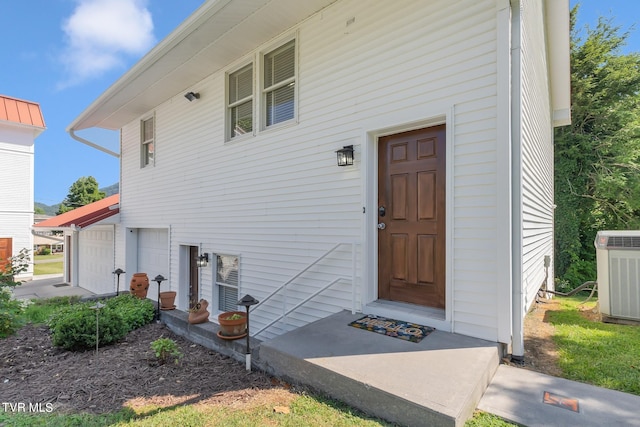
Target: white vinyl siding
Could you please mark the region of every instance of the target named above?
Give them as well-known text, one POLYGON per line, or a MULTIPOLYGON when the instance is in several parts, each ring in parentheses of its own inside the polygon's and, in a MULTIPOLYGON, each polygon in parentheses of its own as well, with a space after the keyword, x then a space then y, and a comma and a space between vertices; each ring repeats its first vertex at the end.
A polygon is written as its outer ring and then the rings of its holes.
MULTIPOLYGON (((20 129, 20 125, 6 125, 0 124, 0 238, 12 238, 13 244, 12 252, 15 257, 24 248, 31 251, 33 247, 33 236, 31 232, 31 227, 34 222, 34 186, 34 147, 33 130, 25 127, 20 129)), ((33 268, 30 264, 26 273, 21 274, 19 278, 26 278, 32 275, 33 268)))
MULTIPOLYGON (((167 224, 170 228, 171 287, 177 288, 179 267, 179 244, 202 243, 203 251, 224 254, 242 254, 240 292, 261 300, 338 242, 361 242, 370 227, 365 218, 378 207, 367 203, 367 190, 376 171, 366 171, 362 156, 372 156, 376 147, 368 146, 367 133, 380 129, 404 126, 452 112, 453 124, 447 124, 451 137, 447 142, 453 168, 447 176, 451 183, 451 247, 446 248, 452 264, 450 308, 455 332, 493 340, 497 339, 496 266, 500 262, 495 251, 497 222, 496 204, 498 179, 496 159, 496 6, 493 0, 472 1, 464 6, 449 1, 407 2, 340 0, 296 27, 297 64, 295 110, 298 126, 279 127, 227 145, 226 71, 213 74, 196 85, 203 95, 195 108, 184 108, 184 103, 174 102, 182 93, 155 108, 155 141, 163 147, 150 174, 138 168, 139 124, 134 121, 122 129, 122 154, 121 219, 124 224, 167 224), (346 145, 355 145, 355 165, 339 169, 334 151, 346 145), (344 29, 351 16, 356 20, 344 29)), ((294 305, 335 278, 346 277, 258 337, 266 339, 344 309, 352 309, 351 248, 345 245, 294 281, 286 291, 252 312, 251 328, 257 330, 294 305)), ((373 287, 378 266, 368 265, 360 247, 356 252, 356 308, 362 308, 363 288, 373 287), (366 269, 369 281, 361 280, 366 269)), ((215 268, 201 269, 201 297, 215 302, 215 268)), ((270 52, 271 40, 244 55, 270 52)))
MULTIPOLYGON (((545 11, 540 1, 525 0, 521 2, 522 28, 522 138, 521 181, 522 237, 522 276, 521 280, 524 296, 522 317, 534 301, 537 292, 545 279, 544 257, 549 256, 553 261, 553 219, 554 197, 553 168, 553 138, 552 121, 549 92, 548 68, 545 52, 545 36, 543 22, 545 11)), ((548 284, 552 288, 554 274, 553 265, 548 270, 548 284)))

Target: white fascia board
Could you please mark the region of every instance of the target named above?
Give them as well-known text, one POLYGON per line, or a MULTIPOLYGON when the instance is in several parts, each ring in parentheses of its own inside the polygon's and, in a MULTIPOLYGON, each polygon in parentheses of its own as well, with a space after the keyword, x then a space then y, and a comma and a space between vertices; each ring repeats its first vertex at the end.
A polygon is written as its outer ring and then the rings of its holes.
POLYGON ((571 91, 570 58, 570 15, 569 0, 545 0, 545 14, 548 58, 550 66, 549 75, 551 83, 551 100, 553 115, 553 123, 554 127, 569 125, 571 121, 571 91))

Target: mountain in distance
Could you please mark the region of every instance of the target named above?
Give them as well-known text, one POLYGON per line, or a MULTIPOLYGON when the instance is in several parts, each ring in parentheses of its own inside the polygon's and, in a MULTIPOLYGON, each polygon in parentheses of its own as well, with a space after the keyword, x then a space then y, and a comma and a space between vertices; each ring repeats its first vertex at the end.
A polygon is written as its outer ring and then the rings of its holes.
MULTIPOLYGON (((34 209, 41 208, 46 215, 52 216, 56 216, 56 212, 59 210, 60 203, 52 205, 48 205, 38 202, 34 202, 34 209)), ((119 183, 116 183, 109 186, 105 187, 99 189, 100 191, 105 192, 105 197, 110 196, 119 192, 119 183)))

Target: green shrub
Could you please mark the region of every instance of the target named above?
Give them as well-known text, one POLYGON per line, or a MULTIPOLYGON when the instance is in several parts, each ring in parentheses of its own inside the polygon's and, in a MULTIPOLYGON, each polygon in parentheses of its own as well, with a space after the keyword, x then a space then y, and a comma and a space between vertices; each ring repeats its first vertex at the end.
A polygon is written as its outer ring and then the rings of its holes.
POLYGON ((167 338, 159 338, 151 343, 151 348, 154 352, 160 364, 164 364, 169 357, 173 357, 176 364, 177 364, 182 355, 177 344, 174 340, 167 338))
POLYGON ((39 254, 37 255, 50 255, 51 253, 51 249, 47 247, 43 247, 39 249, 37 253, 39 254))
POLYGON ((106 307, 117 311, 122 317, 129 331, 136 329, 149 323, 154 319, 155 313, 155 307, 153 302, 147 299, 140 299, 129 294, 123 294, 106 301, 106 307))
MULTIPOLYGON (((124 337, 127 333, 152 321, 155 313, 154 306, 151 301, 138 299, 128 294, 124 294, 117 297, 107 300, 99 311, 98 325, 99 329, 99 346, 111 344, 124 337)), ((96 344, 96 311, 90 307, 97 305, 95 301, 60 307, 48 320, 48 325, 52 332, 52 341, 54 345, 70 350, 77 350, 95 348, 96 344)))
MULTIPOLYGON (((78 350, 96 348, 96 310, 89 308, 90 304, 79 304, 59 311, 64 314, 54 316, 52 340, 53 344, 68 350, 78 350)), ((122 317, 115 310, 104 307, 99 310, 98 316, 99 346, 103 346, 117 341, 125 336, 129 331, 122 317)))
POLYGON ((0 338, 3 338, 14 333, 22 324, 22 314, 27 303, 26 301, 21 301, 13 299, 12 289, 22 284, 20 281, 15 280, 15 276, 23 272, 27 271, 30 259, 28 249, 22 249, 18 255, 5 259, 0 259, 0 338))

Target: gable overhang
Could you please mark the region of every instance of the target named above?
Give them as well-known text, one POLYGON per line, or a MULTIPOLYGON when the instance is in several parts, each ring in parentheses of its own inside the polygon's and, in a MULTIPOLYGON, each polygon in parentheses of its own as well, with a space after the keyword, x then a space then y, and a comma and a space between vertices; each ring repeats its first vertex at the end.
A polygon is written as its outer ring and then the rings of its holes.
POLYGON ((104 224, 115 224, 119 222, 119 213, 120 209, 119 202, 119 195, 113 195, 99 201, 77 208, 73 210, 45 220, 33 225, 32 228, 35 231, 80 231, 95 225, 104 224))
MULTIPOLYGON (((98 98, 67 127, 67 133, 94 127, 117 130, 175 96, 188 91, 199 82, 250 52, 257 46, 275 37, 336 1, 331 0, 208 0, 167 37, 156 46, 98 98)), ((192 89, 199 92, 198 88, 192 89)))
POLYGON ((545 15, 549 69, 549 73, 551 89, 551 103, 554 127, 569 125, 571 121, 570 43, 570 13, 569 0, 545 0, 545 15))

